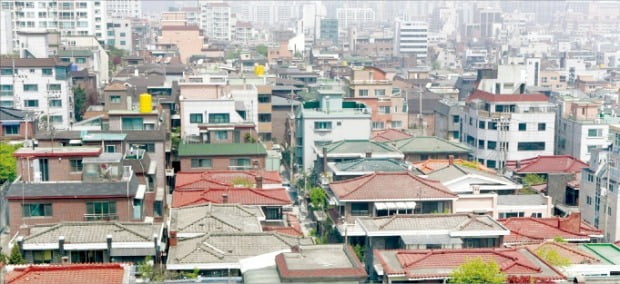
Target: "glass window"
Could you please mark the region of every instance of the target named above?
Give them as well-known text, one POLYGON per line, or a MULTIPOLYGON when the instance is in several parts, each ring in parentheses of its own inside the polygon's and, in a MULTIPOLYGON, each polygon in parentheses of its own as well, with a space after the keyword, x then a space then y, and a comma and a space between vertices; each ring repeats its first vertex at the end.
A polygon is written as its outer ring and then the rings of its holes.
POLYGON ((545 142, 519 142, 518 145, 518 151, 544 151, 545 149, 545 142))
POLYGON ((11 69, 0 69, 0 75, 13 75, 13 70, 11 69))
POLYGON ((122 130, 143 130, 143 118, 139 117, 123 117, 122 120, 122 130))
POLYGON ((392 121, 391 123, 391 127, 394 128, 401 128, 402 126, 402 121, 392 121))
POLYGON ((588 137, 601 137, 602 135, 602 129, 598 129, 594 128, 595 129, 588 129, 588 137))
POLYGON ((479 121, 478 123, 479 125, 477 126, 481 129, 485 129, 486 123, 485 121, 479 121))
POLYGON ((390 106, 379 106, 379 113, 382 114, 389 114, 390 112, 390 106))
POLYGON ((368 96, 368 90, 366 89, 360 89, 358 92, 359 96, 362 97, 368 96))
POLYGON ((212 167, 212 163, 211 159, 201 159, 195 158, 197 159, 191 159, 191 168, 210 168, 212 167))
POLYGON ((120 37, 125 37, 126 35, 126 33, 124 32, 120 32, 120 37))
POLYGON ((0 96, 12 96, 13 94, 13 85, 2 84, 1 86, 0 84, 0 96))
POLYGON ((385 89, 377 89, 373 92, 375 92, 375 96, 385 96, 385 89))
POLYGON ((457 115, 453 115, 452 118, 453 123, 459 123, 460 119, 461 118, 457 115))
POLYGON ((519 123, 518 126, 519 131, 526 131, 526 123, 519 123))
POLYGON ((83 168, 82 160, 80 159, 71 159, 70 162, 71 172, 81 172, 83 168))
POLYGON ((261 103, 269 103, 271 102, 271 98, 270 95, 259 95, 258 98, 258 102, 261 103))
POLYGON ((353 202, 355 203, 351 203, 351 215, 354 216, 367 216, 370 214, 369 209, 369 204, 366 202, 353 202))
POLYGON ((24 103, 24 107, 38 107, 39 105, 39 101, 37 100, 25 100, 24 103))
POLYGON ((109 153, 113 153, 116 152, 116 145, 105 145, 105 152, 109 153))
POLYGON ((546 129, 546 123, 538 123, 538 131, 545 131, 546 129))
POLYGON ((486 166, 489 168, 496 168, 496 161, 494 160, 487 160, 486 162, 486 166))
POLYGON ((497 146, 496 141, 492 141, 491 140, 487 141, 487 149, 491 150, 495 150, 497 146))
POLYGON ((251 162, 249 158, 236 158, 234 159, 230 159, 230 166, 235 167, 244 167, 248 168, 251 167, 251 162))
POLYGON ((58 99, 51 99, 49 102, 49 106, 52 107, 62 107, 62 100, 58 99))
POLYGON ((50 117, 50 121, 51 123, 55 123, 58 124, 63 122, 63 118, 62 115, 51 115, 50 117))
POLYGON ((209 123, 229 123, 230 121, 230 115, 227 113, 212 113, 210 114, 209 115, 209 123))
POLYGON ((227 140, 228 138, 228 132, 226 131, 214 131, 215 140, 219 140, 219 141, 223 140, 227 140))
POLYGON ((24 84, 23 87, 25 92, 34 92, 38 91, 38 85, 36 84, 24 84))
POLYGON ((33 260, 35 264, 47 264, 51 263, 53 254, 51 250, 34 250, 33 253, 33 260))
POLYGON ((203 115, 200 113, 191 113, 190 116, 190 123, 203 123, 203 115))
POLYGON ((282 208, 280 207, 267 207, 263 210, 265 211, 264 213, 267 220, 281 220, 283 215, 282 214, 282 208))
POLYGON ((120 44, 121 46, 125 46, 126 45, 126 41, 122 40, 121 39, 120 44))
POLYGON ((113 103, 121 103, 121 96, 119 95, 113 95, 111 96, 110 97, 110 102, 113 103))
POLYGON ((75 62, 79 64, 87 63, 86 62, 86 58, 82 57, 79 57, 75 59, 75 62))
POLYGON ((271 114, 266 113, 265 115, 265 113, 261 113, 258 118, 259 120, 259 122, 271 122, 271 114))
POLYGON ((140 144, 130 144, 130 147, 137 148, 135 149, 140 149, 144 150, 148 153, 154 153, 155 151, 155 144, 153 143, 144 143, 140 144))
POLYGON ((495 130, 497 130, 497 122, 489 122, 488 129, 495 130))
POLYGON ((52 207, 51 203, 47 203, 43 204, 39 203, 35 203, 31 204, 24 204, 22 207, 22 212, 23 217, 51 217, 52 215, 52 207))
POLYGON ((8 136, 12 136, 19 135, 20 125, 4 125, 3 127, 4 131, 4 135, 8 136))
POLYGON ((48 84, 48 91, 61 91, 61 85, 59 84, 48 84))
POLYGON ((314 124, 314 128, 317 130, 331 130, 332 128, 332 122, 330 121, 315 121, 314 124))
POLYGON ((485 145, 485 140, 480 139, 479 141, 478 139, 478 148, 480 149, 484 149, 485 145))
POLYGON ((87 210, 86 215, 87 213, 86 219, 90 221, 93 220, 102 220, 117 219, 116 210, 116 202, 112 201, 94 201, 92 202, 87 202, 87 210))

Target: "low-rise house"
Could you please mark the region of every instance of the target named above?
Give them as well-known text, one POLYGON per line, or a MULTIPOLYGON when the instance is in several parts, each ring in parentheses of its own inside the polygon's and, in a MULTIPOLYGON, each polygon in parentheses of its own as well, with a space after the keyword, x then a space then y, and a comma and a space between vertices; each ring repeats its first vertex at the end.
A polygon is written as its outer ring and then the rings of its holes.
POLYGON ((496 171, 488 168, 482 164, 478 162, 474 161, 469 161, 462 159, 455 159, 450 157, 447 159, 430 159, 414 163, 413 162, 413 166, 425 174, 428 174, 437 170, 442 169, 450 165, 451 161, 453 164, 465 166, 486 172, 491 173, 496 173, 496 171))
POLYGON ((261 221, 265 221, 265 216, 259 207, 247 206, 243 206, 236 204, 216 204, 210 203, 199 205, 171 209, 169 229, 170 235, 173 235, 180 239, 201 236, 214 231, 230 233, 239 232, 262 232, 261 221))
POLYGON ((332 181, 339 181, 366 175, 378 172, 401 172, 410 171, 417 175, 422 174, 422 173, 405 162, 397 159, 383 158, 360 158, 362 159, 349 160, 338 162, 328 162, 327 167, 328 171, 328 175, 332 181))
POLYGON ((128 264, 115 263, 97 264, 89 263, 91 264, 74 264, 52 265, 38 265, 16 266, 10 266, 6 267, 7 273, 4 278, 4 284, 20 284, 35 283, 44 284, 67 283, 113 284, 127 284, 134 283, 135 279, 131 275, 132 265, 128 264))
POLYGON ((136 262, 143 261, 147 255, 159 263, 161 254, 167 245, 162 240, 164 229, 164 224, 140 223, 94 222, 61 222, 57 224, 34 225, 21 228, 14 245, 18 245, 27 263, 59 263, 63 262, 78 263, 136 262))
POLYGON ((371 140, 378 142, 385 142, 397 140, 405 139, 413 137, 413 135, 407 133, 403 130, 401 130, 393 128, 389 128, 387 129, 373 132, 371 138, 371 140))
POLYGON ((374 250, 374 257, 377 264, 373 269, 375 279, 388 283, 396 282, 401 283, 437 282, 445 283, 449 279, 450 274, 469 259, 480 257, 487 261, 493 261, 499 265, 500 271, 507 275, 508 281, 520 281, 524 279, 527 283, 539 281, 555 282, 566 279, 562 272, 554 267, 527 248, 469 248, 463 249, 412 250, 374 250))
POLYGON ((404 155, 391 145, 386 144, 369 140, 343 140, 335 142, 313 146, 314 153, 316 156, 314 170, 325 172, 326 170, 327 163, 359 159, 364 158, 386 158, 403 160, 404 155))
POLYGON ((510 230, 510 235, 505 238, 504 243, 508 246, 512 246, 522 244, 528 244, 539 243, 556 238, 561 238, 568 242, 586 243, 595 242, 603 237, 603 231, 592 226, 582 221, 579 213, 574 213, 565 218, 558 217, 542 218, 520 217, 501 219, 498 221, 510 230))
MULTIPOLYGON (((34 138, 34 131, 37 125, 36 121, 37 117, 35 113, 13 108, 0 106, 0 140, 4 141, 8 140, 15 141, 20 141, 34 138)), ((5 92, 2 88, 1 93, 5 92)))
POLYGON ((192 144, 180 143, 178 150, 178 154, 180 161, 181 171, 203 171, 208 169, 221 170, 229 170, 231 169, 244 170, 256 168, 257 169, 264 169, 265 165, 265 161, 267 154, 265 147, 260 143, 238 143, 216 144, 192 144))
POLYGON ((553 206, 550 197, 541 194, 521 195, 499 195, 495 193, 482 193, 480 194, 460 194, 454 205, 455 207, 454 212, 460 213, 488 214, 496 218, 523 217, 546 218, 552 217, 553 206))
POLYGON ((454 156, 454 158, 463 159, 467 159, 470 155, 471 151, 467 146, 457 142, 451 142, 437 137, 429 136, 419 136, 390 142, 386 142, 394 146, 405 155, 405 161, 414 162, 423 161, 429 159, 446 159, 450 156, 454 156))

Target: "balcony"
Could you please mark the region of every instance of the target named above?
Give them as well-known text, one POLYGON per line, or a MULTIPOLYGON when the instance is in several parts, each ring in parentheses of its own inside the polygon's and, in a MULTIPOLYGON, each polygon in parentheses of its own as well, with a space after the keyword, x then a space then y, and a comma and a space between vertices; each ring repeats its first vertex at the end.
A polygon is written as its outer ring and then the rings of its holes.
POLYGON ((149 156, 144 149, 129 149, 125 155, 123 159, 124 166, 130 165, 135 173, 142 174, 146 174, 149 168, 151 161, 149 156))

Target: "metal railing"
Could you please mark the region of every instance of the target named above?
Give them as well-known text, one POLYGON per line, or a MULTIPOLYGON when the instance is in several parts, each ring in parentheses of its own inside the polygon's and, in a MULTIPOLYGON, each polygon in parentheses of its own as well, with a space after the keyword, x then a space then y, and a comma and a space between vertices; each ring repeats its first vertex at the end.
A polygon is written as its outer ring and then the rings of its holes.
POLYGON ((83 216, 85 221, 99 221, 104 220, 102 221, 118 220, 119 218, 118 214, 84 214, 83 216))

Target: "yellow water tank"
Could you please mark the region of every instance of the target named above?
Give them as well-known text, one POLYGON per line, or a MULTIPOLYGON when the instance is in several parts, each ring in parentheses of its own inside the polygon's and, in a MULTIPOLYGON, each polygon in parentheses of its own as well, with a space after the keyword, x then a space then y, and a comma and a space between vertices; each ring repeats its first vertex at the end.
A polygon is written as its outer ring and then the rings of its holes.
POLYGON ((139 99, 139 112, 142 113, 150 113, 152 110, 152 97, 151 95, 147 93, 142 93, 144 94, 140 94, 139 99))
POLYGON ((254 66, 254 74, 257 76, 262 76, 264 75, 265 67, 264 65, 259 65, 261 64, 254 66))

